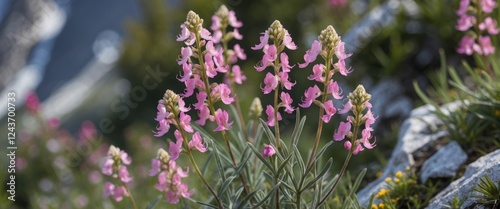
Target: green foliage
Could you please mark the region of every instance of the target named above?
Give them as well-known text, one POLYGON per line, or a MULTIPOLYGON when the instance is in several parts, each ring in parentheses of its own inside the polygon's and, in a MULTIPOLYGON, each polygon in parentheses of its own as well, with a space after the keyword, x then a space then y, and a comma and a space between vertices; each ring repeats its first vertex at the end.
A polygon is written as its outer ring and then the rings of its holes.
POLYGON ((452 209, 460 209, 464 202, 464 199, 459 198, 458 195, 456 196, 450 201, 448 205, 444 205, 445 208, 452 209))
POLYGON ((481 182, 477 185, 472 187, 472 189, 480 193, 478 196, 478 194, 474 194, 471 196, 480 199, 476 202, 486 205, 489 205, 493 207, 493 208, 497 208, 500 204, 500 181, 497 182, 497 185, 490 179, 488 175, 486 175, 480 179, 481 182))

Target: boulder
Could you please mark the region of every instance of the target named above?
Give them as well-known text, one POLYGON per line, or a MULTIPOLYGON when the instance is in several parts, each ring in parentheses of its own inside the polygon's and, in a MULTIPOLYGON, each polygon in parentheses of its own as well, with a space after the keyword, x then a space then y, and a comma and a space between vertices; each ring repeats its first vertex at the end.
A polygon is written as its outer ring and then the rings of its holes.
POLYGON ((452 141, 446 145, 442 147, 433 155, 425 161, 421 169, 421 173, 420 177, 421 181, 425 183, 429 178, 434 178, 453 177, 462 164, 467 160, 467 155, 456 141, 452 141))

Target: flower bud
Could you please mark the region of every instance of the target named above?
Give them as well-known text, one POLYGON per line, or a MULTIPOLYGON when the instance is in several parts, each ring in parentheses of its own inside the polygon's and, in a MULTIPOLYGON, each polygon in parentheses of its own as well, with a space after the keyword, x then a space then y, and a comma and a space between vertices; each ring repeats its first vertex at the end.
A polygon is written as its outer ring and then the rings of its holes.
POLYGON ((187 15, 186 22, 185 20, 184 24, 189 31, 196 34, 202 30, 203 19, 200 18, 199 15, 192 11, 189 11, 187 15))
POLYGON ((163 97, 159 102, 160 103, 164 105, 168 113, 169 112, 174 113, 178 113, 179 111, 178 102, 179 104, 180 96, 174 92, 170 90, 167 90, 163 97))
POLYGON ((228 23, 229 10, 228 9, 225 5, 221 5, 217 11, 215 13, 216 16, 219 17, 221 26, 219 27, 223 28, 227 27, 228 23))
POLYGON ((254 119, 255 120, 261 116, 262 114, 263 109, 262 106, 260 99, 257 97, 255 97, 250 106, 250 109, 249 114, 250 118, 254 119))
POLYGON ((336 47, 340 41, 340 37, 339 36, 333 27, 334 26, 329 25, 326 29, 322 30, 318 38, 320 41, 322 45, 322 49, 326 51, 330 51, 336 48, 336 47))
POLYGON ((285 30, 280 22, 281 21, 275 20, 268 29, 268 33, 270 38, 276 42, 279 42, 281 39, 282 41, 286 32, 285 31, 285 30))
POLYGON ((263 150, 262 153, 263 157, 269 157, 273 156, 276 152, 274 148, 275 147, 273 147, 270 145, 266 145, 263 150))
POLYGON ((160 148, 157 153, 157 159, 161 161, 163 163, 168 165, 168 164, 170 160, 170 155, 162 148, 160 148))
POLYGON ((362 85, 358 85, 356 89, 352 92, 350 93, 348 97, 353 106, 360 107, 364 107, 361 109, 363 109, 367 106, 364 106, 366 102, 370 100, 371 99, 371 95, 367 93, 365 89, 362 85))
POLYGON ((113 145, 111 145, 108 151, 108 156, 109 156, 113 159, 120 158, 120 152, 121 150, 113 145))

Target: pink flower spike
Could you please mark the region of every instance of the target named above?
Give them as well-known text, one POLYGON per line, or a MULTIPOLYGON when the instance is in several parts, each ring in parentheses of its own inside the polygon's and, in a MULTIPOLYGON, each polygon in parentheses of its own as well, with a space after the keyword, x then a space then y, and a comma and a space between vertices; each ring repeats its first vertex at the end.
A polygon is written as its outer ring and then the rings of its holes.
POLYGON ((289 33, 288 32, 287 30, 286 32, 283 40, 283 43, 288 49, 292 50, 296 50, 297 48, 296 44, 293 41, 289 33))
POLYGON ((493 12, 494 8, 498 7, 497 6, 497 2, 496 4, 495 0, 481 0, 481 5, 482 9, 485 13, 489 13, 493 12))
POLYGON ((110 158, 107 158, 104 163, 103 167, 101 171, 104 174, 110 176, 113 174, 113 170, 114 160, 110 158))
MULTIPOLYGON (((483 55, 487 55, 492 54, 495 52, 495 48, 494 47, 492 44, 489 36, 480 36, 479 39, 479 45, 481 46, 482 52, 483 55)), ((482 54, 481 53, 477 52, 480 54, 482 54)))
POLYGON ((183 71, 183 75, 181 75, 181 76, 177 78, 180 82, 184 82, 188 80, 192 75, 192 69, 191 64, 185 63, 182 64, 183 71))
POLYGON ((315 61, 322 48, 321 42, 315 40, 312 44, 311 48, 308 50, 304 56, 304 59, 305 63, 299 64, 300 69, 301 68, 303 68, 307 67, 308 64, 315 61))
POLYGON ((341 95, 343 91, 342 90, 339 86, 337 82, 335 81, 330 81, 327 88, 328 93, 331 93, 333 97, 333 98, 337 99, 341 99, 344 97, 341 95))
POLYGON ((353 54, 346 54, 345 51, 345 43, 341 41, 340 42, 337 46, 335 53, 338 59, 342 60, 347 58, 351 56, 353 54))
MULTIPOLYGON (((268 117, 268 121, 265 123, 269 126, 272 127, 274 127, 275 123, 274 109, 271 105, 267 105, 266 109, 266 113, 268 117)), ((282 119, 281 115, 278 111, 277 116, 278 121, 281 121, 282 119)))
POLYGON ((459 9, 456 12, 456 14, 460 16, 466 14, 467 10, 469 6, 470 2, 469 0, 461 0, 460 3, 459 9))
POLYGON ((293 113, 294 109, 291 105, 293 101, 291 97, 288 93, 284 92, 281 92, 280 97, 281 100, 285 108, 285 112, 289 113, 289 114, 293 113))
POLYGON ((339 60, 338 61, 335 65, 335 69, 336 67, 339 71, 341 75, 346 76, 353 71, 349 68, 348 70, 345 65, 345 60, 341 60, 343 59, 339 60))
POLYGON ((261 36, 260 37, 260 42, 259 44, 254 46, 255 47, 251 47, 252 50, 259 50, 263 48, 264 48, 264 47, 268 42, 269 36, 267 31, 263 32, 265 33, 260 33, 263 35, 261 36))
POLYGON ((239 28, 243 26, 242 22, 238 21, 236 17, 235 13, 232 9, 231 11, 229 11, 228 17, 228 21, 229 25, 235 28, 239 28))
POLYGON ((186 28, 184 24, 183 24, 179 27, 181 27, 181 34, 177 36, 176 41, 184 41, 190 37, 190 33, 188 29, 186 28))
POLYGON ((457 24, 456 29, 460 31, 466 31, 473 26, 476 21, 476 17, 474 16, 466 15, 462 15, 458 21, 457 24))
POLYGON ((195 132, 192 137, 192 139, 188 144, 188 145, 190 148, 194 148, 199 151, 203 153, 206 152, 206 148, 202 141, 202 138, 199 132, 195 132))
POLYGON ((187 63, 188 59, 192 56, 192 52, 191 47, 187 46, 189 47, 181 47, 181 56, 178 61, 178 65, 184 65, 182 64, 187 63))
POLYGON ((122 165, 121 167, 120 165, 119 174, 120 180, 124 183, 129 183, 132 179, 129 175, 129 173, 126 167, 122 165))
POLYGON ((486 17, 488 18, 485 18, 484 22, 480 23, 479 25, 479 29, 482 30, 487 30, 489 34, 494 35, 498 34, 500 31, 499 27, 498 29, 497 26, 497 24, 495 20, 494 20, 490 17, 486 17))
POLYGON ((233 33, 233 37, 237 40, 242 40, 243 39, 243 35, 239 33, 239 30, 238 29, 234 29, 233 33))
POLYGON ((325 114, 322 116, 322 120, 326 123, 328 123, 333 115, 336 113, 336 110, 333 104, 333 101, 331 100, 329 100, 324 103, 325 114))
POLYGON ((263 150, 262 152, 262 156, 265 157, 270 157, 274 155, 275 155, 276 151, 275 151, 274 147, 273 147, 270 145, 266 145, 263 150))
POLYGON ((179 121, 181 128, 183 128, 186 132, 191 133, 194 131, 191 125, 190 126, 191 118, 191 117, 183 112, 181 112, 179 117, 179 121))
POLYGON ((234 51, 237 57, 241 60, 245 60, 247 59, 247 55, 245 53, 243 48, 240 48, 242 47, 238 44, 235 44, 234 47, 234 51))
POLYGON ((229 117, 228 113, 224 110, 218 109, 215 113, 215 120, 218 126, 217 127, 214 131, 218 131, 229 130, 231 127, 233 122, 228 122, 229 118, 229 117))
POLYGON ((277 76, 273 75, 273 74, 268 72, 264 80, 264 87, 261 87, 262 90, 264 94, 268 94, 272 91, 278 86, 279 80, 277 76))
POLYGON ((233 77, 235 82, 235 83, 240 84, 241 84, 247 79, 245 75, 243 73, 240 68, 241 67, 237 65, 233 65, 232 68, 233 77))
POLYGON ((161 170, 161 162, 157 159, 152 159, 152 168, 149 173, 150 176, 154 176, 158 174, 161 170))
MULTIPOLYGON (((206 106, 202 106, 199 110, 198 115, 200 120, 194 121, 198 124, 202 126, 204 126, 206 124, 206 120, 210 118, 210 111, 208 107, 206 106)), ((212 121, 213 121, 213 119, 209 119, 212 121)))
POLYGON ((457 48, 457 52, 461 54, 472 55, 474 51, 474 48, 473 50, 475 43, 474 38, 473 38, 469 36, 463 36, 459 44, 459 47, 457 48))
POLYGON ((298 105, 304 108, 306 108, 310 107, 313 101, 320 96, 322 92, 321 91, 317 85, 312 86, 314 87, 309 87, 306 91, 302 100, 302 103, 298 105))
POLYGON ((317 64, 313 66, 313 74, 308 77, 309 80, 315 80, 315 81, 323 83, 325 78, 324 79, 323 74, 324 70, 323 72, 325 66, 322 64, 317 64))
POLYGON ((348 101, 340 111, 339 109, 339 114, 344 114, 350 111, 352 107, 352 105, 350 101, 348 101))
POLYGON ((207 98, 207 94, 203 91, 201 91, 196 94, 197 103, 194 104, 194 106, 196 110, 200 110, 204 105, 207 98))
POLYGON ((340 141, 344 139, 346 135, 350 134, 351 124, 350 122, 340 122, 340 124, 337 130, 336 129, 333 137, 335 141, 340 141))

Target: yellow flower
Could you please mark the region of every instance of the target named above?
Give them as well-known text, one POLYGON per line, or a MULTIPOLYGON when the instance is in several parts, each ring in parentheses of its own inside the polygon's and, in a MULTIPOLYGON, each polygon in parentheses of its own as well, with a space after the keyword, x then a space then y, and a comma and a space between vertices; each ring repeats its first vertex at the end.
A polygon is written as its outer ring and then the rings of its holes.
POLYGON ((385 207, 384 203, 381 203, 377 206, 381 209, 384 209, 385 207))
POLYGON ((385 181, 386 183, 390 183, 392 181, 390 177, 386 178, 385 181))
POLYGON ((388 189, 381 189, 377 195, 376 194, 376 198, 380 198, 379 199, 384 196, 388 194, 389 194, 390 190, 388 189))
POLYGON ((401 178, 403 175, 404 174, 400 171, 399 170, 396 174, 396 177, 401 178))
POLYGON ((372 204, 371 209, 378 209, 378 206, 376 204, 372 204))
POLYGON ((394 181, 395 183, 399 183, 400 181, 400 179, 399 178, 395 178, 394 181))
POLYGON ((395 198, 397 199, 391 199, 391 201, 394 205, 395 204, 398 202, 399 198, 395 198))
POLYGON ((376 174, 377 179, 378 178, 382 176, 382 172, 380 171, 379 170, 376 174))
POLYGON ((407 166, 405 170, 408 171, 410 171, 410 166, 407 166))

